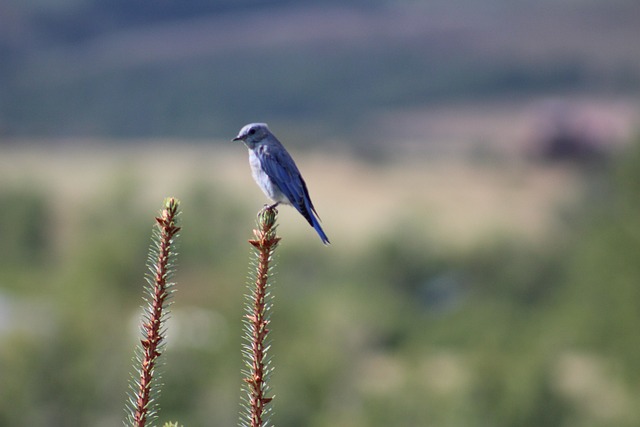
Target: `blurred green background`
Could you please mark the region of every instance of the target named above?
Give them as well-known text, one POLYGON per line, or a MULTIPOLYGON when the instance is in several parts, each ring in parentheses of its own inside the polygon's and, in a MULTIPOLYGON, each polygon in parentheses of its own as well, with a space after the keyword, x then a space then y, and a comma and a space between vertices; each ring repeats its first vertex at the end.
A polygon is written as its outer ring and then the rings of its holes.
POLYGON ((281 207, 272 336, 275 426, 518 426, 640 426, 640 336, 640 149, 637 130, 640 116, 640 3, 634 0, 332 1, 203 1, 2 0, 0 8, 0 426, 120 426, 138 330, 145 263, 154 219, 166 195, 182 200, 177 282, 164 367, 160 421, 177 420, 186 427, 236 425, 240 406, 242 306, 255 214, 266 201, 250 177, 245 147, 228 142, 245 123, 265 120, 292 153, 303 173, 332 245, 326 249, 297 212, 281 207))

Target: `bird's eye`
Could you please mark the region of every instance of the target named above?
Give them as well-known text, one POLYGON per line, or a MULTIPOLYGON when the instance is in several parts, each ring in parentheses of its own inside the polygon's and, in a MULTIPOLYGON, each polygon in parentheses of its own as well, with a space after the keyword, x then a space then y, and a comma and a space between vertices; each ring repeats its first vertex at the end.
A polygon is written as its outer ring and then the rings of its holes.
POLYGON ((249 130, 248 134, 250 135, 254 135, 256 133, 256 129, 253 128, 249 130))

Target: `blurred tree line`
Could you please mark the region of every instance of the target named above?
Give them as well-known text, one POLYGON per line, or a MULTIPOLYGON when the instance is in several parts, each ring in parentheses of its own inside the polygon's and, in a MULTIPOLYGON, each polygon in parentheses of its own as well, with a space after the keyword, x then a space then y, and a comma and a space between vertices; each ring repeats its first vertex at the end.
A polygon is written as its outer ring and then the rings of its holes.
MULTIPOLYGON (((586 170, 592 182, 580 205, 566 209, 544 243, 535 244, 507 236, 455 253, 443 251, 437 241, 417 240, 413 231, 426 224, 398 224, 396 228, 361 237, 368 243, 357 252, 284 241, 279 251, 272 330, 275 371, 272 380, 276 426, 418 426, 630 426, 639 423, 638 394, 640 343, 637 337, 640 266, 640 147, 636 144, 628 153, 598 171, 586 170)), ((96 197, 89 209, 61 219, 50 196, 34 186, 2 189, 0 279, 0 426, 115 426, 121 421, 130 362, 136 337, 143 275, 152 218, 135 207, 135 194, 123 186, 96 197), (71 220, 73 233, 62 238, 57 227, 71 220)), ((241 317, 251 223, 242 219, 247 208, 221 190, 196 184, 184 198, 177 283, 161 397, 161 420, 178 420, 186 426, 235 424, 239 406, 241 317)))
MULTIPOLYGON (((368 140, 378 136, 370 124, 381 111, 428 106, 441 102, 459 102, 563 93, 627 94, 639 91, 638 65, 633 59, 618 60, 616 50, 603 50, 587 41, 555 54, 556 45, 536 46, 540 53, 530 56, 527 43, 540 39, 539 31, 554 32, 554 43, 575 37, 594 21, 605 28, 626 28, 621 16, 636 16, 637 4, 632 1, 572 3, 570 7, 561 2, 519 2, 517 7, 503 0, 451 2, 433 1, 423 10, 413 2, 323 2, 323 8, 313 7, 313 2, 269 1, 108 1, 91 0, 50 2, 9 0, 0 9, 0 105, 0 136, 25 135, 67 136, 71 135, 208 137, 230 134, 249 120, 315 130, 305 141, 310 144, 323 138, 349 135, 349 141, 368 140), (308 40, 291 21, 324 22, 326 33, 316 29, 308 40), (548 17, 567 14, 567 25, 538 29, 548 17), (407 13, 424 15, 424 28, 414 28, 415 22, 401 20, 407 13), (518 26, 521 20, 537 25, 518 26), (345 25, 343 21, 351 19, 354 25, 345 25)), ((597 33, 606 41, 609 30, 597 33)))

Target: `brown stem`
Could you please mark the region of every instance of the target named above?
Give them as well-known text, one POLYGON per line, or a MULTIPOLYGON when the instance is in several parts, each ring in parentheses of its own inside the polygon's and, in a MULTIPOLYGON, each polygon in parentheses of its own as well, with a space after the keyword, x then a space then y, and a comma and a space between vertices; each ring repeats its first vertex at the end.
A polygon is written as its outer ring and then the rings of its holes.
POLYGON ((273 398, 265 396, 267 384, 265 376, 267 375, 266 358, 266 341, 269 331, 268 327, 269 321, 266 317, 268 309, 265 302, 267 293, 270 263, 273 252, 280 239, 276 236, 274 226, 277 214, 275 207, 266 207, 259 213, 259 230, 254 230, 255 240, 248 241, 257 249, 258 262, 254 289, 252 293, 253 301, 252 311, 244 316, 248 319, 251 336, 251 355, 249 376, 243 380, 249 385, 250 427, 262 427, 266 405, 270 403, 273 398))
POLYGON ((137 393, 135 399, 135 412, 133 420, 136 427, 145 427, 149 414, 149 407, 151 396, 153 376, 164 338, 161 328, 163 317, 163 311, 166 307, 167 300, 170 295, 168 288, 167 279, 170 272, 170 267, 169 263, 173 239, 181 228, 176 225, 176 217, 178 210, 178 202, 174 199, 168 199, 160 217, 156 218, 159 234, 157 258, 154 264, 155 268, 151 293, 151 300, 146 313, 146 321, 143 325, 142 358, 137 393))

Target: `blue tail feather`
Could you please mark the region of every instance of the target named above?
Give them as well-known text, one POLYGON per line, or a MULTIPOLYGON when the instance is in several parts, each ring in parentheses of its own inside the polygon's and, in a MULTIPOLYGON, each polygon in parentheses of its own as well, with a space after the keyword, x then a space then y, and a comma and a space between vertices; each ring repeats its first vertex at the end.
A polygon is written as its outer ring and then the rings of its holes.
POLYGON ((326 245, 330 244, 330 242, 328 238, 324 232, 317 219, 315 216, 311 215, 312 221, 312 225, 320 237, 323 243, 326 245))

